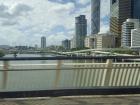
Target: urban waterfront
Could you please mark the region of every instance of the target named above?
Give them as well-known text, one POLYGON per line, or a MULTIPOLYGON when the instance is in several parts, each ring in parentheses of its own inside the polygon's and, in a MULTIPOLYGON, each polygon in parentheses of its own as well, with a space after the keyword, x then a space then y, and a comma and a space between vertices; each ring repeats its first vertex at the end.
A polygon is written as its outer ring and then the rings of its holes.
MULTIPOLYGON (((19 54, 16 58, 21 58, 32 57, 25 60, 19 60, 13 61, 9 59, 10 60, 3 61, 0 66, 0 85, 1 83, 0 91, 2 92, 15 91, 23 91, 44 90, 51 90, 68 89, 72 89, 93 88, 91 89, 98 88, 111 88, 116 87, 120 88, 125 87, 135 87, 139 86, 140 80, 140 72, 139 68, 140 64, 139 62, 114 62, 112 59, 117 58, 115 59, 120 59, 119 55, 118 57, 113 56, 111 59, 110 55, 108 59, 107 55, 106 58, 105 56, 106 62, 95 62, 95 59, 87 59, 85 58, 80 60, 77 56, 76 60, 75 58, 71 59, 62 59, 60 60, 61 57, 57 57, 50 55, 42 55, 44 56, 37 54, 38 55, 32 54, 19 54), (38 59, 34 60, 31 58, 36 58, 35 57, 41 58, 45 58, 44 60, 40 60, 38 59), (47 57, 56 58, 53 60, 47 58, 47 57)), ((133 56, 121 56, 121 59, 126 59, 130 58, 135 60, 136 56, 132 57, 133 56)), ((14 55, 7 55, 5 58, 9 57, 14 55)), ((102 58, 103 59, 105 57, 98 57, 98 59, 102 58)))
MULTIPOLYGON (((3 73, 1 70, 0 75, 0 91, 18 91, 41 90, 51 89, 55 88, 54 85, 56 73, 56 70, 41 70, 37 69, 39 70, 20 71, 8 71, 7 74, 7 84, 5 89, 2 88, 2 81, 3 73)), ((29 65, 30 67, 35 66, 32 68, 36 68, 36 64, 42 69, 47 69, 45 65, 46 64, 52 64, 52 66, 48 66, 49 68, 53 68, 57 62, 58 61, 49 61, 39 60, 37 61, 11 61, 10 60, 9 65, 20 65, 20 69, 28 69, 29 65), (25 65, 27 66, 24 66, 25 65)), ((72 76, 74 72, 71 70, 72 71, 67 71, 63 70, 61 76, 61 83, 62 81, 64 86, 65 84, 65 87, 70 87, 72 83, 67 81, 72 81, 72 76), (63 78, 64 75, 67 75, 68 78, 63 78)), ((49 57, 52 55, 48 55, 32 54, 18 54, 17 57, 49 57)), ((5 57, 13 57, 13 55, 11 53, 10 55, 6 55, 5 57)), ((70 62, 72 61, 68 61, 66 62, 70 62)), ((0 69, 2 66, 1 64, 0 69)), ((2 62, 1 63, 2 65, 2 62)))
POLYGON ((112 105, 139 105, 140 103, 138 99, 140 96, 139 94, 137 98, 135 95, 140 93, 140 11, 140 0, 35 0, 0 0, 0 78, 0 105, 40 105, 98 105, 105 105, 103 104, 112 105), (52 100, 52 102, 48 103, 46 97, 55 97, 59 97, 52 100), (132 97, 124 96, 127 94, 132 94, 132 97), (43 97, 46 102, 40 103, 43 97), (63 102, 60 102, 60 98, 64 98, 63 102), (91 94, 92 98, 91 98, 86 96, 91 94), (95 95, 105 95, 101 97, 95 95), (35 97, 35 100, 29 99, 35 97), (70 96, 69 100, 66 96, 70 96), (78 99, 74 97, 78 95, 78 99), (37 101, 39 97, 39 103, 37 101), (84 97, 82 100, 81 96, 84 97))

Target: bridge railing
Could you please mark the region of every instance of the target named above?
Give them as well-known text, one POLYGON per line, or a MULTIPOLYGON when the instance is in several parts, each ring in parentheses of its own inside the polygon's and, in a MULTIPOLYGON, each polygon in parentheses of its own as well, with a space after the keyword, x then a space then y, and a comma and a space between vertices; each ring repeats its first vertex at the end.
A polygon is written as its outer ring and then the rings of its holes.
MULTIPOLYGON (((10 92, 39 91, 54 90, 58 90, 79 89, 77 90, 86 89, 92 89, 90 90, 99 89, 120 89, 135 88, 135 90, 140 88, 140 62, 135 62, 135 60, 140 58, 139 56, 115 56, 83 57, 64 57, 58 56, 60 57, 35 57, 13 58, 1 58, 0 61, 4 62, 0 66, 0 93, 10 92), (125 62, 112 62, 117 60, 120 61, 121 60, 125 62), (99 63, 99 61, 105 61, 107 62, 103 62, 99 63), (43 62, 37 62, 39 61, 47 61, 43 62), (95 63, 97 59, 98 63, 95 63), (47 62, 48 61, 50 61, 52 62, 47 62)), ((139 93, 137 92, 139 91, 135 92, 133 93, 139 93)), ((22 95, 24 94, 26 96, 24 92, 22 95)), ((82 93, 78 93, 76 94, 80 94, 82 93)))

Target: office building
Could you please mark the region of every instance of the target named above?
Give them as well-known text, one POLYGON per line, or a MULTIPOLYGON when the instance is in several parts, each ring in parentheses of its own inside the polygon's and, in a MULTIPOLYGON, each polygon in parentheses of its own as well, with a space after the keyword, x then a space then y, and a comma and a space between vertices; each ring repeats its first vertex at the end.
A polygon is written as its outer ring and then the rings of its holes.
POLYGON ((137 28, 139 28, 140 26, 140 24, 139 19, 127 19, 124 23, 123 21, 122 29, 121 42, 121 46, 124 47, 130 47, 131 45, 131 30, 137 28))
POLYGON ((70 40, 67 39, 62 41, 62 46, 65 50, 69 50, 70 48, 70 40))
POLYGON ((41 48, 44 48, 42 49, 46 48, 46 37, 42 36, 44 37, 41 37, 41 48))
POLYGON ((132 13, 131 11, 132 14, 132 18, 136 19, 140 19, 140 0, 131 0, 132 4, 131 6, 132 8, 132 13))
POLYGON ((111 8, 110 17, 111 15, 110 20, 111 18, 110 23, 110 32, 116 35, 117 36, 117 40, 116 41, 117 47, 120 47, 121 43, 121 28, 122 28, 121 26, 124 21, 126 21, 126 19, 131 17, 131 0, 111 0, 111 6, 110 10, 111 8))
POLYGON ((96 37, 96 47, 97 49, 110 48, 115 48, 115 40, 116 40, 115 36, 108 33, 104 33, 106 34, 97 34, 96 37))
POLYGON ((139 12, 140 8, 139 4, 140 6, 140 0, 111 0, 111 6, 110 10, 111 8, 110 17, 111 15, 110 20, 110 32, 111 32, 116 35, 117 35, 117 41, 116 39, 117 43, 116 41, 118 47, 120 46, 121 42, 121 26, 125 20, 129 18, 133 18, 137 19, 140 18, 140 14, 139 12))
POLYGON ((88 48, 92 49, 95 48, 96 44, 95 46, 96 42, 96 40, 95 36, 91 35, 89 37, 88 35, 85 39, 85 47, 88 48))
POLYGON ((100 0, 91 0, 91 34, 93 35, 98 33, 99 31, 100 33, 100 0))
POLYGON ((140 49, 140 28, 136 28, 138 29, 132 29, 131 32, 131 48, 138 49, 140 49))
POLYGON ((74 41, 75 39, 75 48, 84 48, 84 41, 87 34, 87 20, 85 16, 86 15, 81 15, 75 18, 75 34, 74 39, 75 37, 74 41))

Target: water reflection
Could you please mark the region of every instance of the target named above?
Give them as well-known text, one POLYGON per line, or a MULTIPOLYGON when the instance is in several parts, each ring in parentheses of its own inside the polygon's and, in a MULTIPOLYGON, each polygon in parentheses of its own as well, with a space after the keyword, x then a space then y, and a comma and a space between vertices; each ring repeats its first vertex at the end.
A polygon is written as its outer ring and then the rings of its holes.
MULTIPOLYGON (((43 53, 39 55, 42 57, 46 57, 46 54, 43 53)), ((46 63, 46 60, 41 60, 41 63, 44 64, 46 63)))

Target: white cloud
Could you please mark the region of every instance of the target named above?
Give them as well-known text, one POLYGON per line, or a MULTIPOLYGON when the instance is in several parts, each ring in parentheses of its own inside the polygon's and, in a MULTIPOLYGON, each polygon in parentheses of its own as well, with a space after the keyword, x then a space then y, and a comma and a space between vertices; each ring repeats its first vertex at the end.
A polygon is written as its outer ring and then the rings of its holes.
POLYGON ((108 22, 110 15, 110 0, 101 0, 101 22, 100 27, 101 25, 100 29, 100 33, 104 33, 109 31, 109 20, 108 22), (105 18, 109 18, 107 20, 103 19, 105 18), (107 22, 104 22, 105 21, 107 22))
POLYGON ((88 3, 90 3, 91 0, 76 0, 77 3, 84 5, 88 3))
POLYGON ((101 18, 105 18, 103 17, 108 16, 109 18, 110 12, 110 0, 101 0, 101 18))
POLYGON ((74 3, 60 4, 57 3, 57 4, 51 7, 50 9, 51 11, 60 12, 66 11, 70 12, 74 10, 75 7, 73 6, 75 6, 74 3), (56 7, 56 5, 57 5, 57 6, 56 7))
POLYGON ((107 24, 103 24, 105 23, 101 22, 101 26, 100 33, 105 33, 109 31, 109 25, 107 24))
POLYGON ((18 4, 11 7, 10 7, 6 5, 2 4, 1 6, 0 4, 0 12, 1 10, 0 15, 1 23, 3 24, 0 24, 5 26, 14 25, 18 23, 18 19, 19 17, 25 15, 23 14, 27 15, 28 11, 31 11, 31 8, 28 6, 24 4, 18 4))
MULTIPOLYGON (((39 44, 40 46, 40 37, 42 36, 46 36, 48 45, 53 44, 60 44, 62 40, 66 38, 70 39, 75 33, 74 31, 75 25, 75 17, 82 14, 87 16, 88 22, 88 28, 90 31, 90 22, 91 18, 90 11, 90 5, 83 7, 76 7, 76 5, 72 2, 68 2, 64 4, 63 3, 53 2, 46 0, 0 0, 0 36, 2 36, 0 39, 0 45, 5 43, 1 40, 6 40, 7 44, 17 43, 16 44, 16 45, 20 45, 24 44, 29 45, 39 44), (51 30, 57 26, 61 26, 65 28, 67 32, 61 32, 63 31, 57 32, 52 32, 51 30)), ((91 0, 76 0, 77 3, 84 5, 88 4, 91 0)), ((104 6, 107 10, 108 7, 104 6)), ((105 4, 106 3, 105 1, 107 0, 104 0, 105 4)))

